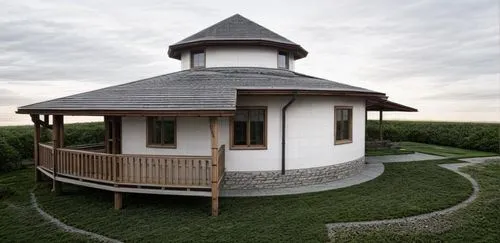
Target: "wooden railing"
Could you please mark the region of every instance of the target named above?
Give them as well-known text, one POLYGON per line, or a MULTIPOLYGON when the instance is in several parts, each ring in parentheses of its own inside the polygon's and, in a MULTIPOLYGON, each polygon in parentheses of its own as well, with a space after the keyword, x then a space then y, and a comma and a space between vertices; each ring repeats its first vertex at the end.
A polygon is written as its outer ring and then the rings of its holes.
POLYGON ((218 174, 219 178, 218 183, 220 184, 224 176, 225 170, 225 145, 221 145, 221 146, 218 150, 218 174))
MULTIPOLYGON (((173 187, 204 188, 210 188, 212 170, 211 163, 211 157, 207 156, 165 156, 143 155, 109 154, 90 151, 75 150, 66 148, 60 148, 56 150, 58 160, 56 165, 57 167, 57 175, 117 185, 173 187)), ((43 144, 39 144, 39 150, 40 166, 46 169, 53 171, 52 163, 53 159, 52 147, 43 144)))
POLYGON ((53 148, 51 145, 39 144, 38 153, 39 151, 39 166, 41 166, 48 169, 53 170, 53 148))

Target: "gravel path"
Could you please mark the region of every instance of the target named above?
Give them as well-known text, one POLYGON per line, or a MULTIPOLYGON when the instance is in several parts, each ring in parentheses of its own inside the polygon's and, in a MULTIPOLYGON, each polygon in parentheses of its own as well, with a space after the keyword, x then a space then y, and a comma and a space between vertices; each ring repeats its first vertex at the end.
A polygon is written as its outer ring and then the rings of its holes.
POLYGON ((412 154, 394 155, 372 156, 370 156, 366 157, 366 162, 369 163, 388 163, 405 162, 422 161, 427 160, 431 160, 444 159, 447 157, 438 156, 416 152, 412 154))
POLYGON ((66 232, 74 233, 83 235, 95 240, 103 242, 121 243, 122 242, 115 239, 113 239, 109 238, 102 235, 76 228, 65 224, 47 213, 40 208, 37 201, 35 196, 34 193, 31 193, 31 204, 42 217, 60 229, 66 232))
POLYGON ((407 231, 423 230, 433 232, 441 232, 451 227, 451 223, 443 216, 454 212, 467 206, 475 200, 479 192, 479 184, 469 175, 458 171, 459 168, 471 164, 469 163, 460 163, 456 164, 441 164, 440 166, 459 174, 471 182, 474 191, 468 199, 452 207, 442 210, 420 215, 395 219, 370 221, 349 222, 339 223, 332 223, 326 225, 329 237, 332 238, 336 233, 347 229, 355 231, 361 231, 365 229, 376 229, 382 227, 389 226, 394 227, 394 230, 407 231))

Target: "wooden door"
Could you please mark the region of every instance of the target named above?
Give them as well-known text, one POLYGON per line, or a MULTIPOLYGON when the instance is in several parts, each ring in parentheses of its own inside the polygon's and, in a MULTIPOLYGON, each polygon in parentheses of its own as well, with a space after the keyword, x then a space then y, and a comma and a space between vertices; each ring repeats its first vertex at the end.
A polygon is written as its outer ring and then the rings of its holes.
POLYGON ((105 147, 106 153, 115 154, 121 154, 121 144, 122 126, 121 117, 115 116, 106 116, 105 119, 105 147))

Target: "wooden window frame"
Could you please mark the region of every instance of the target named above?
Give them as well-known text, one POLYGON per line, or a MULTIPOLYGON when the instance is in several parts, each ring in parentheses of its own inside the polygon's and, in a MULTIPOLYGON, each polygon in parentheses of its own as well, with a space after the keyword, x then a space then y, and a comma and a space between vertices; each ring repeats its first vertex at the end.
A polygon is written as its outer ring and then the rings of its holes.
MULTIPOLYGON (((153 116, 151 117, 146 117, 146 147, 155 148, 165 148, 176 149, 177 147, 177 117, 169 116, 153 116), (172 144, 154 144, 150 142, 150 132, 148 131, 152 128, 150 128, 150 124, 152 124, 149 119, 153 119, 156 118, 173 118, 174 124, 174 143, 172 144)), ((161 141, 164 141, 163 136, 165 135, 162 133, 161 141)))
POLYGON ((282 69, 289 70, 290 68, 290 53, 285 51, 278 51, 277 56, 277 67, 278 69, 282 69), (286 55, 285 62, 285 67, 280 67, 280 64, 279 57, 282 53, 286 54, 285 57, 286 55))
POLYGON ((206 68, 206 59, 207 57, 205 49, 199 49, 195 50, 191 50, 190 53, 190 67, 191 69, 195 69, 206 68), (194 67, 194 55, 199 53, 203 53, 204 55, 204 61, 203 66, 194 67))
POLYGON ((353 142, 353 106, 335 106, 334 109, 334 144, 336 145, 349 144, 353 142), (337 126, 337 110, 347 110, 345 109, 352 111, 350 112, 349 123, 349 139, 337 140, 336 136, 337 126))
POLYGON ((235 145, 234 142, 234 117, 229 118, 230 140, 230 149, 233 150, 267 150, 267 140, 268 132, 267 134, 268 128, 268 107, 266 106, 237 106, 236 110, 240 109, 241 110, 264 110, 264 130, 263 145, 251 145, 249 141, 250 139, 250 126, 251 125, 247 124, 247 145, 235 145))

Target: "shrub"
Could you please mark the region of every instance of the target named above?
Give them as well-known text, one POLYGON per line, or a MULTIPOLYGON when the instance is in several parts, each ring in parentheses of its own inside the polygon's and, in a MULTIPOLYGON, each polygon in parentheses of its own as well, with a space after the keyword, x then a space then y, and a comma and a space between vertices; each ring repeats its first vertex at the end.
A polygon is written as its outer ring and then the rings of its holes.
MULTIPOLYGON (((6 127, 0 127, 0 171, 9 170, 16 167, 22 159, 29 159, 33 158, 34 140, 34 133, 33 126, 8 126, 6 127)), ((65 146, 99 143, 104 140, 104 124, 101 122, 95 122, 91 123, 87 123, 65 124, 65 146)), ((41 130, 41 142, 49 142, 51 139, 51 130, 43 128, 41 130)))
MULTIPOLYGON (((474 150, 500 153, 500 124, 496 123, 481 123, 459 122, 448 122, 392 121, 383 121, 384 138, 393 141, 408 141, 448 146, 474 150)), ((374 140, 379 138, 379 126, 378 121, 373 120, 369 120, 366 127, 366 132, 367 140, 374 140)))
POLYGON ((20 165, 21 156, 20 155, 13 146, 9 145, 5 139, 1 137, 0 138, 0 171, 9 171, 19 167, 20 165))

